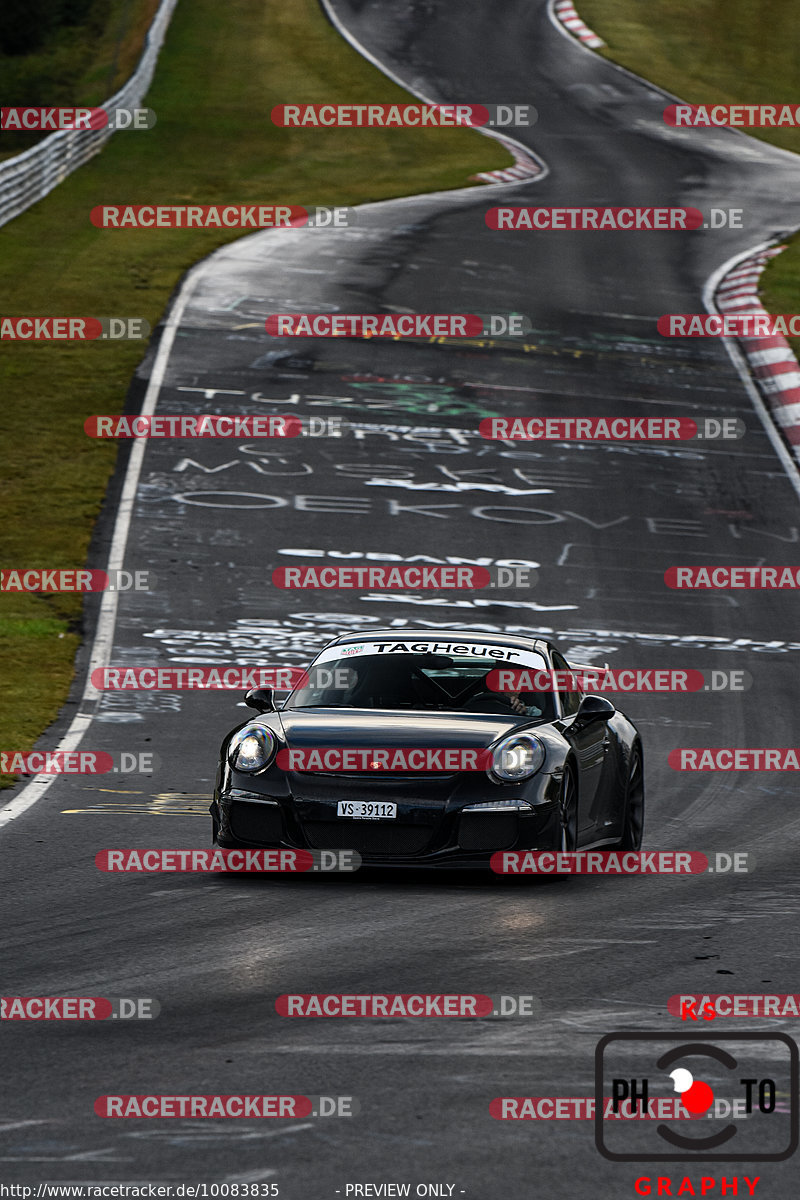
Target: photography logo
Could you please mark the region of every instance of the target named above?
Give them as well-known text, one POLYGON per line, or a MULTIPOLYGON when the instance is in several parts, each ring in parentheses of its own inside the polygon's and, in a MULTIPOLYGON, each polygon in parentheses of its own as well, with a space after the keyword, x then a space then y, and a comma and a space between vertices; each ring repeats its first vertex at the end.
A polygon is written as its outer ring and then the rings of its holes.
POLYGON ((794 1041, 782 1033, 716 1033, 711 1039, 704 1033, 671 1034, 618 1032, 603 1036, 595 1051, 595 1140, 598 1151, 612 1161, 646 1162, 661 1161, 779 1161, 789 1158, 798 1147, 798 1048, 794 1041), (687 1115, 660 1119, 666 1112, 673 1112, 676 1098, 687 1115))

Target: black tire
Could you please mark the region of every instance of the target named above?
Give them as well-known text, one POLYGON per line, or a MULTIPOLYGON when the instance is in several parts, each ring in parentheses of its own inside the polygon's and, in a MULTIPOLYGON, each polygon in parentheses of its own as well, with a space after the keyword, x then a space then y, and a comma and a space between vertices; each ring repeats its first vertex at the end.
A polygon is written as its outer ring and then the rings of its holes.
POLYGON ((559 805, 560 831, 559 850, 563 852, 575 851, 577 847, 577 823, 578 819, 577 804, 577 787, 573 768, 568 763, 564 770, 559 805))
POLYGON ((643 763, 641 749, 638 744, 632 748, 625 787, 625 794, 623 835, 618 844, 618 849, 637 851, 641 848, 644 827, 645 805, 643 763))

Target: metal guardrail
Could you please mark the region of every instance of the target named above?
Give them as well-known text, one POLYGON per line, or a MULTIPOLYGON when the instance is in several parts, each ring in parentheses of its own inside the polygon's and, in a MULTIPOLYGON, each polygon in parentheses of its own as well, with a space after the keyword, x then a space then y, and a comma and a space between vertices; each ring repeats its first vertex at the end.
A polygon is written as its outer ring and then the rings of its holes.
MULTIPOLYGON (((0 164, 0 225, 5 224, 47 195, 70 174, 99 152, 115 130, 107 126, 102 129, 59 130, 49 135, 32 148, 0 164)), ((143 51, 135 71, 116 94, 99 106, 105 109, 140 107, 150 85, 165 34, 178 0, 163 0, 147 32, 143 51)))

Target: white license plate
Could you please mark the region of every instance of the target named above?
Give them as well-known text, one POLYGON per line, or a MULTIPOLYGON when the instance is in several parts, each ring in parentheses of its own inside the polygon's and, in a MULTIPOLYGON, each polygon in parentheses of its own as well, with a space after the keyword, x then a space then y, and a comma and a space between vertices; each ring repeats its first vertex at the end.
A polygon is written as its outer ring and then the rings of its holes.
POLYGON ((337 815, 341 817, 361 819, 395 819, 397 814, 397 803, 357 801, 342 801, 337 804, 337 815))

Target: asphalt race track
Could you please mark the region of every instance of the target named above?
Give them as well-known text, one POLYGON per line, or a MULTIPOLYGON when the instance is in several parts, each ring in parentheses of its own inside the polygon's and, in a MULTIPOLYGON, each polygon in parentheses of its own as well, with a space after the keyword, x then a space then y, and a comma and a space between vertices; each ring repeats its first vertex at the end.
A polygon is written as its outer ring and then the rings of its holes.
MULTIPOLYGON (((574 661, 749 672, 749 690, 619 698, 643 734, 648 792, 645 849, 750 852, 753 873, 523 880, 415 872, 304 877, 101 874, 93 858, 103 847, 207 847, 217 744, 243 713, 238 692, 109 692, 72 697, 59 728, 86 712, 85 749, 155 753, 155 774, 62 777, 3 829, 5 993, 157 998, 162 1012, 154 1021, 19 1023, 4 1031, 0 1173, 7 1182, 276 1182, 289 1200, 331 1200, 353 1183, 452 1183, 454 1198, 630 1196, 639 1175, 760 1175, 757 1196, 789 1197, 796 1163, 610 1163, 596 1151, 591 1121, 494 1121, 488 1110, 493 1097, 592 1096, 595 1044, 613 1030, 685 1031, 666 1004, 675 993, 797 992, 797 788, 790 772, 674 772, 666 758, 676 746, 785 747, 793 743, 799 634, 792 592, 671 591, 662 576, 670 565, 798 564, 799 493, 719 339, 667 340, 655 331, 660 314, 702 312, 704 284, 724 262, 796 224, 797 159, 732 131, 670 130, 660 119, 664 95, 588 53, 554 27, 541 0, 333 1, 333 15, 386 68, 428 98, 536 105, 538 125, 513 134, 548 166, 537 180, 363 206, 351 228, 268 231, 242 238, 195 267, 178 292, 132 389, 131 412, 145 399, 158 413, 280 413, 347 420, 345 435, 254 442, 153 440, 145 444, 123 564, 155 573, 154 591, 121 593, 108 661, 113 665, 299 665, 342 628, 544 632, 574 661), (275 566, 336 561, 336 554, 486 558, 539 564, 536 587, 497 593, 283 593, 269 582, 275 566), (272 338, 263 331, 267 314, 287 311, 524 313, 532 334, 475 344, 272 338), (484 416, 740 417, 747 436, 731 443, 496 443, 476 434, 484 416), (282 1019, 273 1004, 282 992, 534 994, 541 1003, 534 1017, 461 1020, 282 1019), (101 1120, 92 1110, 100 1094, 261 1093, 356 1096, 357 1116, 290 1120, 101 1120), (491 231, 483 217, 493 205, 738 207, 744 228, 640 233, 491 231)), ((92 566, 106 564, 128 459, 125 451, 94 544, 92 566)), ((793 1021, 717 1019, 711 1031, 794 1031, 793 1021)))

